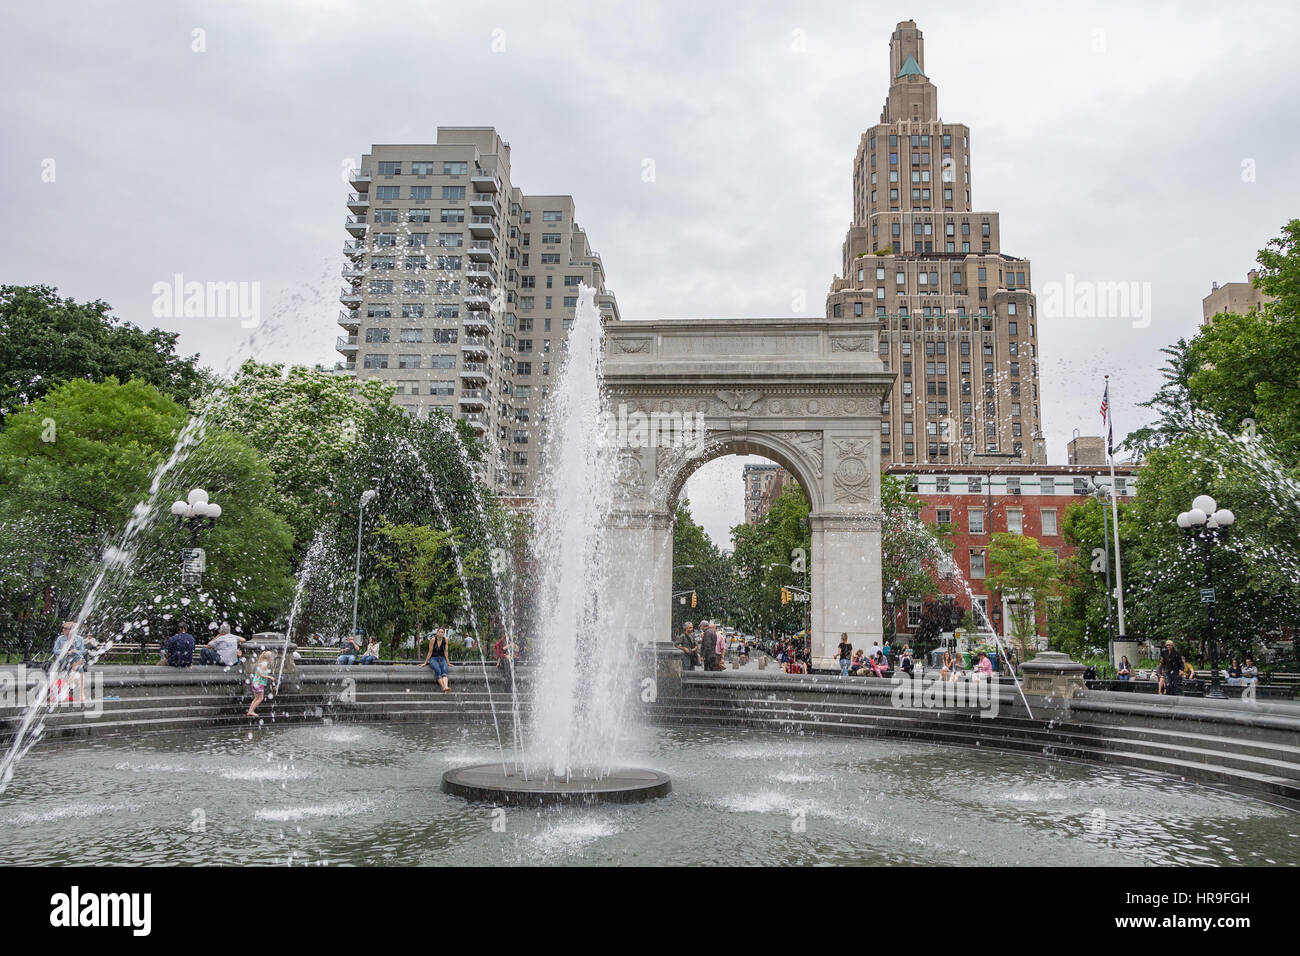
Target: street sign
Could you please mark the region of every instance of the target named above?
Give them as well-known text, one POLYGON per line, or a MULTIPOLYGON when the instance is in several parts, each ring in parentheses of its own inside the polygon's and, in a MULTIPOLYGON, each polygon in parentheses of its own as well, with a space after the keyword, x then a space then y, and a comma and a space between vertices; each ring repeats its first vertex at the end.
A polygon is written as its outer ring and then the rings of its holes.
POLYGON ((1200 602, 1204 604, 1216 604, 1216 596, 1215 589, 1211 587, 1212 588, 1204 588, 1200 590, 1200 602))
POLYGON ((199 574, 206 570, 206 556, 203 548, 187 548, 181 550, 182 572, 199 574))
POLYGON ((200 586, 201 582, 201 574, 184 571, 182 573, 182 587, 189 588, 196 588, 200 586))

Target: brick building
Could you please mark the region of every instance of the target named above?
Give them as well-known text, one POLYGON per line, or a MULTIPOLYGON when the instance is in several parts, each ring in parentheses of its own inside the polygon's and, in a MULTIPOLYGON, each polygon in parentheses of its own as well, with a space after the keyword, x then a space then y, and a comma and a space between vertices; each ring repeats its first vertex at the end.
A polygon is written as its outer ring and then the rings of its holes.
MULTIPOLYGON (((964 607, 969 603, 964 584, 968 581, 974 601, 982 606, 999 634, 1004 634, 1009 611, 1008 597, 989 593, 987 552, 993 533, 1012 532, 1030 536, 1064 560, 1074 552, 1061 535, 1062 519, 1070 505, 1089 499, 1092 485, 1110 488, 1110 470, 1103 465, 1039 465, 1008 463, 981 467, 969 465, 893 465, 886 472, 905 479, 910 493, 922 501, 921 518, 926 524, 950 524, 953 544, 952 567, 941 571, 940 591, 964 607)), ((896 609, 895 627, 899 635, 913 631, 920 620, 922 605, 918 600, 896 609)), ((1121 501, 1134 495, 1137 467, 1129 465, 1115 467, 1116 488, 1121 501)))

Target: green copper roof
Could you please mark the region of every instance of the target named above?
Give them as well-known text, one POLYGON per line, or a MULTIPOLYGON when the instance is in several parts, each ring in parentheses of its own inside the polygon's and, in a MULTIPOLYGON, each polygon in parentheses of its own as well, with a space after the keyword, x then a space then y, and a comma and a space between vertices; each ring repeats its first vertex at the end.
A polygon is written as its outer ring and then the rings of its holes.
POLYGON ((902 68, 897 75, 897 77, 912 75, 925 76, 914 57, 909 54, 902 68))

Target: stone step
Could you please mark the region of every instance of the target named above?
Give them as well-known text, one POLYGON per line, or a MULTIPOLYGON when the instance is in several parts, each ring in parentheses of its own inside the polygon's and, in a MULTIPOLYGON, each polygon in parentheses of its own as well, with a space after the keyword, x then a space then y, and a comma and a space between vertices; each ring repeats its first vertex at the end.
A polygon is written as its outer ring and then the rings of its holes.
MULTIPOLYGON (((1088 744, 1066 737, 1051 741, 1012 734, 980 732, 945 722, 900 719, 882 720, 878 716, 859 721, 834 723, 781 718, 776 729, 787 732, 795 731, 850 736, 872 732, 891 738, 913 738, 980 749, 997 750, 1066 759, 1105 763, 1270 794, 1300 804, 1300 779, 1271 772, 1266 766, 1234 767, 1194 760, 1183 760, 1147 753, 1088 744)), ((738 715, 733 712, 709 715, 705 723, 709 726, 771 727, 771 722, 754 715, 738 715)), ((663 712, 667 721, 699 726, 701 716, 697 710, 683 713, 663 712)))

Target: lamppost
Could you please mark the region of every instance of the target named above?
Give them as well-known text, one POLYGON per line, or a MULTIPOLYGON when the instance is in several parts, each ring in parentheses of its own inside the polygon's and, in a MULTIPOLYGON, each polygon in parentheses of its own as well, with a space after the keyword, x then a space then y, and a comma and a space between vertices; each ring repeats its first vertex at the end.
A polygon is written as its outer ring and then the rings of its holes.
POLYGON ((1090 491, 1100 504, 1103 517, 1103 539, 1104 565, 1106 581, 1106 614, 1109 642, 1109 657, 1111 666, 1117 666, 1114 627, 1112 619, 1112 591, 1109 553, 1109 517, 1107 509, 1107 490, 1090 479, 1088 485, 1090 491))
POLYGON ((1207 604, 1207 640, 1209 649, 1212 685, 1206 696, 1221 699, 1226 697, 1220 685, 1215 627, 1215 614, 1216 596, 1212 580, 1212 555, 1214 545, 1223 542, 1228 530, 1235 522, 1235 515, 1231 510, 1218 508, 1216 501, 1211 496, 1202 494, 1194 499, 1191 510, 1179 514, 1176 520, 1179 527, 1184 530, 1189 540, 1198 542, 1202 552, 1204 571, 1204 585, 1201 591, 1201 602, 1207 604))
POLYGON ((377 496, 377 491, 373 489, 368 489, 360 496, 356 558, 354 581, 354 603, 353 608, 351 634, 355 635, 357 631, 357 622, 359 598, 360 565, 361 555, 362 526, 364 511, 369 502, 377 496))
POLYGON ((202 573, 206 568, 205 552, 197 547, 199 532, 212 528, 222 513, 221 505, 210 502, 208 493, 199 487, 190 491, 185 501, 176 500, 171 507, 171 513, 176 517, 177 525, 186 528, 190 534, 190 547, 181 551, 181 583, 183 588, 199 588, 202 573))
POLYGON ((32 649, 35 639, 35 629, 38 604, 42 595, 44 576, 46 566, 42 556, 37 554, 30 562, 30 573, 33 588, 32 599, 28 614, 25 643, 24 663, 30 662, 32 655, 32 649))
POLYGON ((896 593, 894 587, 890 586, 885 593, 884 598, 887 609, 887 617, 889 624, 888 636, 891 646, 894 642, 896 637, 896 622, 895 615, 896 593))

